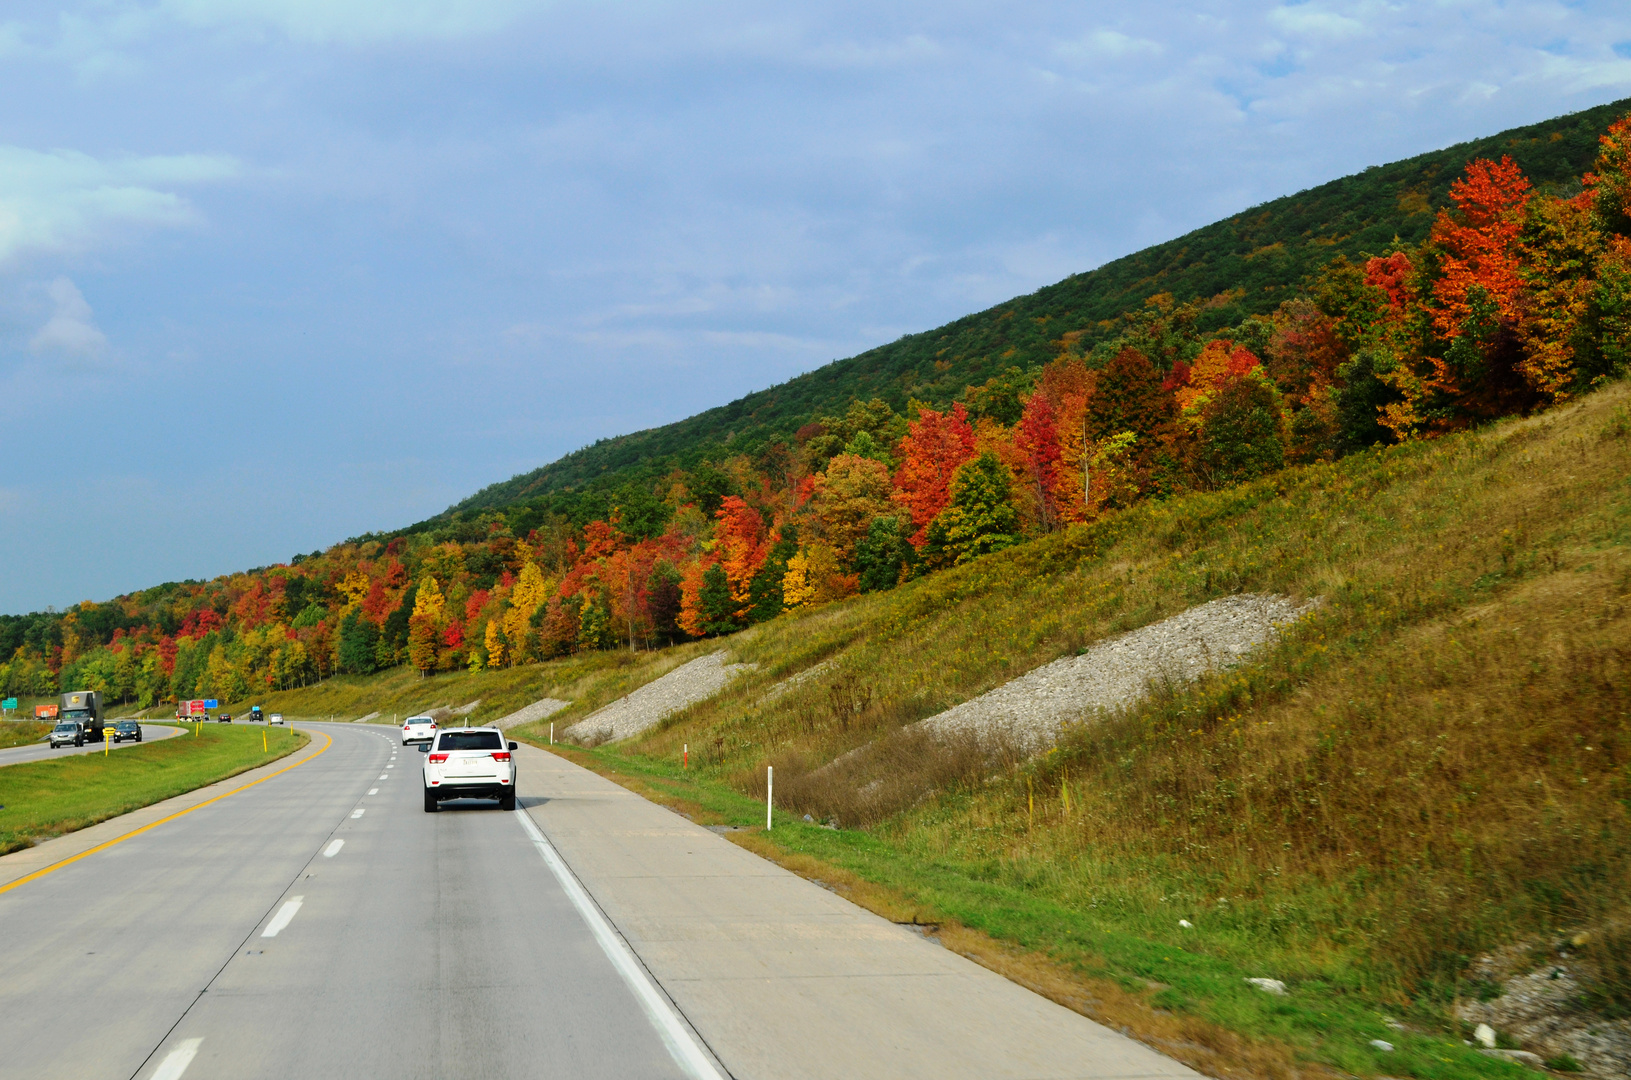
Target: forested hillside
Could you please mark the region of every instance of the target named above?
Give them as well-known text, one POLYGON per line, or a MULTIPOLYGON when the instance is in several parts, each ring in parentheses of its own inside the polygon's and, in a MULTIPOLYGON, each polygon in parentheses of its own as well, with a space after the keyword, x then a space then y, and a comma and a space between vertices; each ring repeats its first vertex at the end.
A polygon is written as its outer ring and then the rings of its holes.
POLYGON ((1117 337, 1120 315, 1140 308, 1148 297, 1165 292, 1179 302, 1207 300, 1195 320, 1201 333, 1235 325, 1249 315, 1269 313, 1333 257, 1382 253, 1394 243, 1416 245, 1426 237, 1437 212, 1450 204, 1449 187, 1470 160, 1509 155, 1537 187, 1552 194, 1573 195, 1597 152, 1597 139, 1614 119, 1631 107, 1630 99, 1373 168, 1268 203, 932 330, 909 336, 673 424, 600 441, 533 471, 486 488, 452 508, 454 512, 493 509, 545 494, 639 474, 753 451, 824 413, 842 413, 851 400, 879 398, 901 413, 913 398, 942 409, 973 386, 1016 367, 1022 370, 1051 361, 1069 334, 1088 347, 1117 337))
POLYGON ((145 705, 190 696, 241 698, 406 663, 422 672, 509 667, 584 651, 715 636, 774 618, 783 612, 877 592, 1150 500, 1221 489, 1301 463, 1332 461, 1381 443, 1431 439, 1501 418, 1547 410, 1625 373, 1631 360, 1631 118, 1602 110, 1498 137, 1491 150, 1509 150, 1439 176, 1466 149, 1370 172, 1303 196, 1303 216, 1266 210, 1203 230, 1164 255, 1146 254, 942 330, 790 383, 810 396, 796 407, 768 392, 780 411, 756 419, 737 406, 728 407, 711 430, 697 417, 691 443, 585 487, 472 506, 395 533, 361 537, 286 564, 185 584, 169 584, 66 612, 0 617, 0 691, 21 696, 52 694, 59 686, 105 688, 115 698, 145 705), (1433 214, 1418 211, 1442 179, 1449 204, 1433 214), (743 425, 728 442, 707 433, 726 426, 733 407, 743 425), (1411 239, 1384 222, 1420 219, 1411 239), (1184 300, 1182 290, 1235 284, 1184 300), (1580 156, 1580 176, 1556 174, 1580 156))

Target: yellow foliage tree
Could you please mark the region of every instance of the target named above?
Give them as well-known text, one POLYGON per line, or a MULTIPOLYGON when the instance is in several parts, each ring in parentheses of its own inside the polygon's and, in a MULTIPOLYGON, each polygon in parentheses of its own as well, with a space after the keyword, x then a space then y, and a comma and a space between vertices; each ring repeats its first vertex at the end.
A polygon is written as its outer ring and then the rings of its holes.
POLYGON ((539 606, 548 601, 551 585, 534 562, 529 561, 523 567, 510 595, 511 609, 504 614, 502 631, 509 644, 512 660, 519 661, 523 659, 522 643, 526 640, 531 618, 539 606))
POLYGON ((785 609, 790 610, 807 604, 814 598, 815 590, 810 581, 809 568, 809 559, 802 548, 789 559, 787 571, 783 575, 782 586, 785 609))
POLYGON ((369 575, 360 570, 353 570, 344 577, 337 585, 337 589, 346 599, 346 608, 350 608, 361 602, 367 595, 371 586, 369 575))
POLYGON ((506 643, 497 618, 488 622, 484 640, 484 644, 487 655, 487 665, 491 668, 499 668, 503 666, 506 659, 506 643))
POLYGON ((435 625, 440 625, 444 617, 446 605, 445 599, 434 577, 427 573, 421 580, 416 596, 412 617, 425 620, 435 625))

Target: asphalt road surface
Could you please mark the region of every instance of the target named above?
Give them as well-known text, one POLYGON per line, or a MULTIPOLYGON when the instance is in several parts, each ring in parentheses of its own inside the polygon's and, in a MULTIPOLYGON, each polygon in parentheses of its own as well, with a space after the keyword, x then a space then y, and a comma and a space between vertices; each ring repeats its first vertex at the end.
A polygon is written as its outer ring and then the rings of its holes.
POLYGON ((639 969, 564 886, 520 815, 500 812, 493 803, 451 803, 438 815, 422 812, 418 752, 374 726, 306 725, 326 751, 286 772, 0 893, 0 1015, 7 1017, 0 1066, 2 1080, 137 1078, 513 1077, 656 1078, 710 1075, 710 1061, 697 1068, 698 1046, 639 969))
MULTIPOLYGON (((67 746, 52 750, 47 742, 42 742, 0 750, 0 766, 83 753, 103 752, 103 742, 97 742, 79 747, 67 746)), ((180 728, 168 725, 144 724, 142 728, 144 741, 150 741, 177 736, 182 733, 180 728)), ((129 740, 111 744, 111 749, 116 750, 141 744, 129 740)))

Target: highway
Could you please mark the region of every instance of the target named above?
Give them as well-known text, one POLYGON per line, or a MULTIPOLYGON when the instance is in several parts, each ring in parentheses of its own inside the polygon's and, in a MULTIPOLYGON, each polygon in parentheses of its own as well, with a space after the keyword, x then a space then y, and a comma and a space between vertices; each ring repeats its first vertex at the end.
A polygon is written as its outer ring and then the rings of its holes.
POLYGON ((0 1067, 3 1080, 179 1077, 682 1077, 691 1075, 673 1049, 676 1029, 665 1031, 568 897, 518 818, 487 803, 452 804, 436 815, 420 807, 419 753, 377 726, 312 725, 315 757, 251 787, 35 878, 0 886, 0 1016, 9 1018, 0 1067))
MULTIPOLYGON (((53 750, 46 741, 22 746, 0 749, 0 766, 77 754, 103 752, 102 741, 80 747, 66 746, 53 750)), ((144 742, 181 735, 182 728, 168 725, 142 724, 144 742)), ((142 744, 132 741, 111 744, 111 750, 117 750, 142 744)))
POLYGON ((287 759, 0 859, 0 1080, 211 1080, 215 1078, 583 1078, 727 1080, 1198 1080, 1198 1073, 768 862, 698 825, 554 754, 521 745, 518 810, 504 813, 491 802, 448 803, 435 815, 422 811, 419 750, 399 747, 394 726, 312 724, 312 744, 287 759))

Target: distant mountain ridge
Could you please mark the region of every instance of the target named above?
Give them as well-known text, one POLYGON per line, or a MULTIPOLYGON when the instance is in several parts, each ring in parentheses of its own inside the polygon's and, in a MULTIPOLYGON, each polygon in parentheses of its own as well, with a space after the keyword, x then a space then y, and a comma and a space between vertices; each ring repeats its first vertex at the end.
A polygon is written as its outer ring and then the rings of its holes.
POLYGON ((1210 329, 1233 325, 1246 316, 1271 311, 1312 273, 1336 256, 1381 252, 1395 240, 1415 244, 1426 236, 1437 210, 1448 204, 1449 185, 1472 158, 1510 155, 1539 189, 1556 191, 1575 184, 1594 159, 1602 131, 1631 105, 1626 99, 1359 172, 1261 205, 934 329, 913 334, 671 424, 597 441, 545 465, 482 489, 431 521, 609 481, 640 470, 695 463, 753 449, 776 437, 786 438, 818 415, 841 413, 851 400, 880 398, 901 412, 910 397, 939 406, 1011 366, 1025 367, 1051 360, 1064 333, 1080 332, 1087 345, 1109 332, 1113 320, 1158 293, 1170 293, 1178 301, 1216 297, 1222 301, 1206 313, 1210 329))

